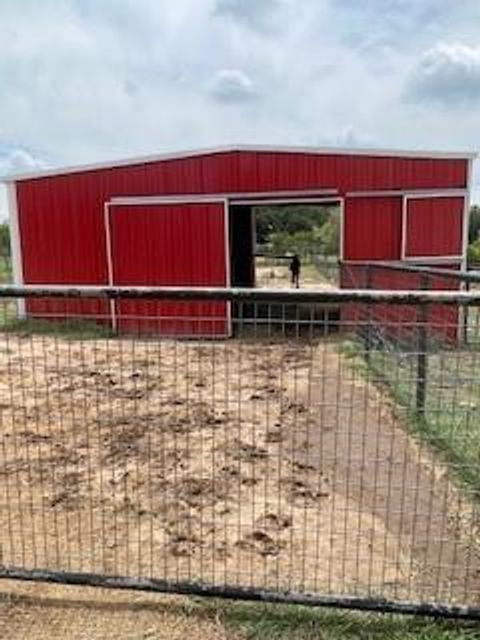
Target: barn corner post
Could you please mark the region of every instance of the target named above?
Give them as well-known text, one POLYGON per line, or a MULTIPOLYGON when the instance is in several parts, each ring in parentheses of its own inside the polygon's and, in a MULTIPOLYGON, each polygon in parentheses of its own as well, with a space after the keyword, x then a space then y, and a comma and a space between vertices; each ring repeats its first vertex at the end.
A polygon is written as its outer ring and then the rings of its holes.
MULTIPOLYGON (((473 165, 473 158, 467 159, 466 172, 466 194, 464 200, 463 236, 462 241, 462 252, 461 269, 468 272, 468 256, 469 234, 470 215, 472 187, 473 165)), ((467 345, 468 341, 469 307, 466 305, 460 307, 459 313, 460 317, 459 328, 459 335, 464 344, 467 345)), ((463 285, 464 289, 468 292, 472 289, 468 279, 463 285)))
MULTIPOLYGON (((10 234, 11 258, 13 281, 16 286, 24 286, 23 261, 21 247, 21 238, 20 233, 16 183, 12 181, 6 183, 7 193, 7 205, 10 234)), ((24 319, 26 316, 26 306, 24 297, 17 300, 17 315, 18 319, 24 319)))

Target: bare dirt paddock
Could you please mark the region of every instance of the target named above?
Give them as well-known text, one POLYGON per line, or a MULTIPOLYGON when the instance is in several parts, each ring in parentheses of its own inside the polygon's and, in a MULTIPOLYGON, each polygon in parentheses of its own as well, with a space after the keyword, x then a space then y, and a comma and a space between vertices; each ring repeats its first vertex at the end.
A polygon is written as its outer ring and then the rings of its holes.
POLYGON ((246 339, 217 342, 111 339, 79 340, 58 337, 3 334, 0 338, 0 535, 1 565, 78 571, 282 589, 474 604, 480 603, 478 547, 475 540, 475 509, 438 460, 409 436, 399 410, 343 356, 338 342, 329 339, 313 343, 283 339, 255 342, 246 339))

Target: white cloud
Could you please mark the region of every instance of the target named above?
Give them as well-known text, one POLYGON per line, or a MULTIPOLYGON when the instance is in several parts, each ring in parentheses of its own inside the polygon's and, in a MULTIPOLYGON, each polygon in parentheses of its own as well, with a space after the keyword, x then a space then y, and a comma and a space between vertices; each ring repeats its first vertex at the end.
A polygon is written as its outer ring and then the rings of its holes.
POLYGON ((480 46, 471 46, 459 43, 451 44, 440 43, 423 54, 413 71, 407 86, 407 98, 414 101, 434 102, 448 106, 453 105, 471 106, 480 102, 480 46))
POLYGON ((235 143, 356 145, 419 148, 480 148, 480 130, 476 109, 464 110, 460 119, 454 103, 426 108, 420 99, 405 101, 406 85, 411 92, 411 70, 420 71, 421 53, 447 41, 453 31, 460 43, 480 42, 479 0, 465 0, 461 3, 440 3, 436 0, 365 0, 365 4, 349 0, 182 0, 153 2, 149 0, 44 0, 0 1, 0 162, 2 140, 9 142, 8 154, 14 149, 35 149, 34 158, 47 158, 50 165, 73 164, 163 151, 235 143))
POLYGON ((222 16, 226 16, 242 23, 253 29, 258 29, 262 30, 278 26, 279 15, 279 11, 285 4, 285 0, 217 0, 215 7, 215 14, 222 16))
POLYGON ((375 146, 379 146, 377 141, 365 131, 357 131, 352 125, 348 125, 334 135, 326 136, 322 136, 318 138, 317 143, 320 146, 326 146, 350 148, 374 148, 375 146))
POLYGON ((406 58, 411 51, 415 54, 441 39, 444 34, 456 33, 472 36, 472 25, 478 24, 480 16, 480 6, 477 0, 462 0, 462 2, 450 2, 439 0, 364 0, 360 2, 356 0, 328 0, 332 10, 332 14, 337 16, 335 28, 344 42, 360 51, 363 55, 369 55, 375 58, 388 56, 397 53, 406 58))
POLYGON ((30 152, 21 148, 14 148, 3 154, 0 150, 0 175, 6 175, 24 171, 27 172, 45 168, 47 165, 43 160, 35 156, 30 152))
MULTIPOLYGON (((42 160, 27 150, 22 148, 15 148, 2 151, 0 147, 0 176, 4 176, 15 173, 25 171, 33 171, 44 168, 48 165, 42 160)), ((6 220, 8 216, 6 190, 4 186, 0 184, 0 223, 6 220)))
POLYGON ((210 84, 210 92, 213 97, 219 100, 227 102, 242 102, 256 97, 256 91, 253 82, 248 75, 238 69, 224 69, 217 72, 214 76, 210 84))

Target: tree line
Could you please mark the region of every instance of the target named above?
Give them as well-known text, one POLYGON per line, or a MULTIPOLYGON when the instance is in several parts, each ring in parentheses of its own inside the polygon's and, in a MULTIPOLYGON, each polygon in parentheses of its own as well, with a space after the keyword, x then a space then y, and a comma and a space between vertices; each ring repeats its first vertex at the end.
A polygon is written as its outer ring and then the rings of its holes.
POLYGON ((9 257, 11 252, 10 247, 10 239, 9 226, 7 222, 3 223, 0 223, 0 256, 9 257))
POLYGON ((254 208, 257 236, 257 244, 260 251, 275 255, 298 254, 305 258, 317 254, 328 256, 338 256, 340 219, 338 206, 305 205, 259 206, 254 208))
POLYGON ((468 259, 471 264, 480 265, 480 206, 475 205, 472 206, 470 211, 469 234, 468 259))

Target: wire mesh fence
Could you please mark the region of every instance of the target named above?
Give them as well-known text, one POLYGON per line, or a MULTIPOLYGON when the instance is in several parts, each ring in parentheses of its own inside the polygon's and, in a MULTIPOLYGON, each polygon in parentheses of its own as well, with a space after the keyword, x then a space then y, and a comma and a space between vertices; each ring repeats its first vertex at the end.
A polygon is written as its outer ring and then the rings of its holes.
POLYGON ((480 611, 480 423, 478 407, 480 392, 478 325, 471 326, 478 340, 464 341, 459 318, 463 307, 480 305, 479 293, 441 292, 429 293, 214 291, 71 291, 59 289, 42 292, 27 300, 25 320, 16 319, 17 299, 2 292, 0 324, 0 575, 132 587, 373 608, 478 615, 480 611), (187 331, 189 340, 172 334, 187 331))

